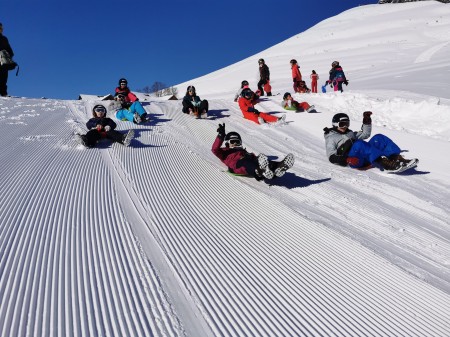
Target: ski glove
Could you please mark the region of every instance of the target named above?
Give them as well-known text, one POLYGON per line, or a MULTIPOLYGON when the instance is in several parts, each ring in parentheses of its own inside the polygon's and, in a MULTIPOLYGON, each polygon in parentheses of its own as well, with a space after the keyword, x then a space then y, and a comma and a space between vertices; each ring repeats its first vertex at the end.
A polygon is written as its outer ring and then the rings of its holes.
POLYGON ((365 111, 363 114, 363 124, 370 125, 372 122, 371 117, 370 117, 372 113, 371 111, 365 111))
POLYGON ((106 125, 104 128, 105 131, 108 132, 112 129, 111 128, 109 125, 106 125))
POLYGON ((249 108, 248 111, 254 113, 254 114, 259 115, 260 113, 257 109, 253 108, 249 108))
POLYGON ((347 87, 348 85, 348 81, 346 80, 345 79, 344 83, 347 87))
POLYGON ((222 139, 226 138, 225 137, 225 123, 221 124, 220 123, 217 130, 218 134, 218 137, 222 139))

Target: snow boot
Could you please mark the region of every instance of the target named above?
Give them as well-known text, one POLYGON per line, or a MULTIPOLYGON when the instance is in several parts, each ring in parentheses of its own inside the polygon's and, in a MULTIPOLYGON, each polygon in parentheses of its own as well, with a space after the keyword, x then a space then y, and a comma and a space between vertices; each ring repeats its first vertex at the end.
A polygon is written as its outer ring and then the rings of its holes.
POLYGON ((280 117, 278 119, 276 123, 279 124, 284 124, 286 119, 286 115, 285 114, 280 117))
POLYGON ((263 171, 266 169, 269 164, 269 162, 267 156, 263 154, 259 154, 257 157, 258 168, 263 171))
POLYGON ((403 163, 407 164, 411 162, 411 160, 409 160, 403 157, 402 155, 398 154, 396 155, 391 155, 389 158, 389 159, 401 162, 402 163, 403 163))
POLYGON ((295 161, 295 158, 293 154, 291 153, 289 153, 282 161, 277 164, 277 168, 274 171, 274 173, 276 177, 280 177, 284 175, 288 169, 292 168, 293 165, 295 161))
POLYGON ((308 114, 309 113, 317 113, 316 109, 315 111, 315 107, 316 106, 312 105, 306 110, 308 114))
POLYGON ((260 154, 257 156, 258 168, 258 173, 267 179, 271 179, 275 176, 274 175, 273 171, 270 170, 269 165, 269 161, 266 155, 262 154, 260 154))
POLYGON ((142 122, 141 116, 136 112, 135 114, 134 112, 134 119, 133 117, 134 123, 139 124, 142 122))
POLYGON ((149 115, 145 112, 140 116, 141 120, 141 123, 144 123, 150 120, 150 119, 149 115))
POLYGON ((132 139, 134 138, 135 132, 133 129, 130 129, 126 135, 124 135, 122 144, 127 147, 130 145, 132 139))
POLYGON ((386 157, 380 157, 377 161, 382 167, 384 170, 391 171, 395 172, 399 170, 402 166, 400 162, 395 160, 390 159, 386 157))

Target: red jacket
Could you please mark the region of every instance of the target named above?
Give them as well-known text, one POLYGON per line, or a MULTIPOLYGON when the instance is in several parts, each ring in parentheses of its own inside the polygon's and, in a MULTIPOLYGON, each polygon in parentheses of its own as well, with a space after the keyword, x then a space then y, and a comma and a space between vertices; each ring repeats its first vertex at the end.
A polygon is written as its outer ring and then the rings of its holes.
POLYGON ((296 80, 296 81, 300 81, 302 80, 302 76, 298 66, 295 63, 292 67, 292 78, 296 80))
POLYGON ((317 83, 318 78, 319 80, 319 75, 317 74, 311 74, 310 77, 312 81, 312 83, 317 83))

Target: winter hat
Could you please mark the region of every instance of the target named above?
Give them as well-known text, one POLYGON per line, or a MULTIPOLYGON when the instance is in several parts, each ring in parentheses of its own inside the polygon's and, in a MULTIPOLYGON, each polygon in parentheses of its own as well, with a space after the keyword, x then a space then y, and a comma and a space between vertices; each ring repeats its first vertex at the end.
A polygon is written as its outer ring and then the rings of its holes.
POLYGON ((286 100, 288 96, 290 96, 292 95, 288 92, 287 92, 283 95, 283 99, 286 100))
POLYGON ((249 86, 249 82, 247 80, 243 80, 241 83, 241 88, 243 88, 245 86, 249 86))
POLYGON ((265 62, 263 58, 260 58, 258 61, 259 64, 264 64, 265 62))
POLYGON ((195 87, 191 85, 189 87, 188 85, 187 92, 191 91, 195 93, 196 91, 195 87))
POLYGON ((290 64, 297 64, 297 61, 294 59, 293 58, 290 62, 290 64))
POLYGON ((128 84, 127 80, 125 78, 121 78, 119 81, 119 86, 124 83, 126 86, 128 84))

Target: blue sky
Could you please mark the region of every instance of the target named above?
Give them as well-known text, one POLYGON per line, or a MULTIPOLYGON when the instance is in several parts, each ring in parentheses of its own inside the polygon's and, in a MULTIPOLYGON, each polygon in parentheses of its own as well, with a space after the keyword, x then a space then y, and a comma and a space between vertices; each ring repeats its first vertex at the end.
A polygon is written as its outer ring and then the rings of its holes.
POLYGON ((20 66, 19 77, 13 71, 9 72, 8 91, 10 95, 67 99, 76 99, 80 93, 101 95, 113 92, 119 78, 126 77, 132 90, 150 86, 157 80, 171 86, 204 75, 234 63, 272 46, 303 31, 327 18, 359 5, 376 4, 376 0, 360 0, 234 1, 175 0, 169 1, 106 1, 16 0, 12 1, 0 0, 0 21, 15 53, 15 60, 20 66))

